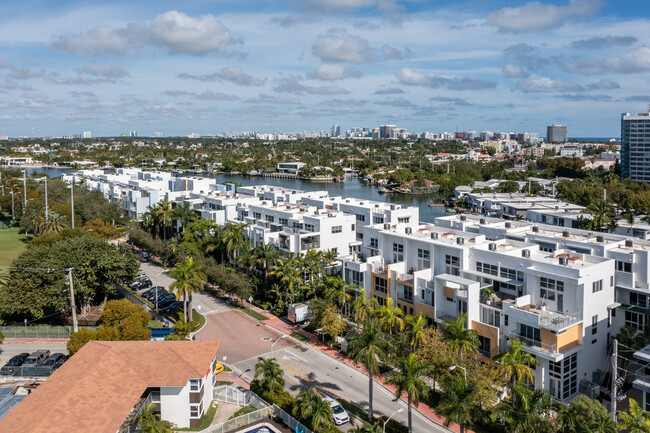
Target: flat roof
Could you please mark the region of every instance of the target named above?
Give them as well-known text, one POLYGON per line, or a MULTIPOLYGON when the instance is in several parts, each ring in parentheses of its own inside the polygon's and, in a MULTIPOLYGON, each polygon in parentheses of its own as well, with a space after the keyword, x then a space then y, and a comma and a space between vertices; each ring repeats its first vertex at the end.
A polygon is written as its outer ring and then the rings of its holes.
POLYGON ((204 378, 221 344, 216 341, 90 341, 29 395, 0 421, 0 431, 31 433, 43 432, 60 433, 79 432, 116 433, 148 387, 185 386, 190 378, 204 378))

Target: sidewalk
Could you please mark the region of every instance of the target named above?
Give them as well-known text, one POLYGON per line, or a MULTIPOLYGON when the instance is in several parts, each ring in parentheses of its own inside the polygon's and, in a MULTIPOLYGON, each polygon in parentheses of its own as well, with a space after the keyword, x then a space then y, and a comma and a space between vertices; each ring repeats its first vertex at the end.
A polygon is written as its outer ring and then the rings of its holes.
MULTIPOLYGON (((287 335, 291 335, 294 331, 308 338, 310 346, 346 364, 367 375, 367 370, 361 365, 357 365, 349 358, 336 350, 332 349, 324 344, 314 335, 305 331, 300 327, 293 325, 270 313, 254 305, 253 304, 252 310, 269 318, 269 320, 259 322, 287 335)), ((413 407, 423 415, 439 425, 444 425, 446 419, 440 415, 436 413, 434 409, 421 402, 418 407, 413 407)), ((394 393, 396 389, 395 385, 386 384, 384 375, 375 375, 374 378, 383 386, 394 393)), ((460 426, 452 422, 448 428, 452 432, 460 432, 460 426)), ((243 305, 249 305, 235 296, 234 299, 243 305)), ((219 288, 212 286, 210 289, 224 293, 219 288)), ((407 401, 406 394, 402 394, 402 400, 407 401)), ((465 433, 475 433, 466 428, 465 433)))

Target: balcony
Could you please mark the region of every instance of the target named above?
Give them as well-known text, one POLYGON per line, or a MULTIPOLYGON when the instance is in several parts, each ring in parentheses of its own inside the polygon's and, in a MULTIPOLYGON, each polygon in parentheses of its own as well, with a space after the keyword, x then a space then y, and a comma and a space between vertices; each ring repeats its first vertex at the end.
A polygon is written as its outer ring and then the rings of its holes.
POLYGON ((413 274, 405 273, 400 273, 397 275, 397 279, 403 282, 411 284, 413 283, 414 278, 413 274))
POLYGON ((372 266, 372 272, 381 275, 385 277, 387 277, 388 267, 387 265, 383 265, 379 263, 373 263, 372 266))
MULTIPOLYGON (((483 291, 480 298, 480 302, 485 305, 500 309, 503 309, 504 301, 513 301, 516 297, 512 295, 497 291, 490 294, 490 296, 484 296, 483 291)), ((506 305, 510 305, 507 302, 506 305)))
POLYGON ((301 251, 320 248, 320 243, 318 242, 301 242, 301 251))
POLYGON ((529 304, 527 305, 513 306, 508 310, 515 321, 536 327, 540 327, 555 332, 559 332, 583 321, 581 312, 573 314, 563 314, 563 313, 539 309, 535 305, 529 304))
POLYGON ((509 339, 518 339, 524 343, 527 347, 540 352, 548 354, 553 354, 557 353, 557 344, 546 344, 536 340, 521 336, 516 331, 512 331, 509 335, 509 339))

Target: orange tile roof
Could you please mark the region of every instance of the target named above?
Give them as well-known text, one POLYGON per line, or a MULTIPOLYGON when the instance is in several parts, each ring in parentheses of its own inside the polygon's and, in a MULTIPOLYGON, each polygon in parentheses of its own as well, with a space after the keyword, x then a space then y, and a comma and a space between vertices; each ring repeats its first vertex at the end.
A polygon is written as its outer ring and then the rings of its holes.
POLYGON ((119 428, 148 387, 169 386, 185 386, 189 378, 201 378, 205 376, 219 348, 220 341, 90 341, 68 361, 10 412, 0 420, 0 433, 34 433, 38 432, 65 433, 76 432, 115 433, 119 428))

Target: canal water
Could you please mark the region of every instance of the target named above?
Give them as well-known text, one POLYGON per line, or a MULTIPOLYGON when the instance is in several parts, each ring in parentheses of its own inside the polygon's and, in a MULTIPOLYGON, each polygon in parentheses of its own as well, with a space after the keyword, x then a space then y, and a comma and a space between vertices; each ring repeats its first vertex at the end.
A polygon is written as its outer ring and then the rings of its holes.
MULTIPOLYGON (((426 222, 433 222, 436 217, 445 215, 445 207, 429 207, 429 203, 435 199, 434 195, 380 194, 377 187, 368 185, 358 178, 346 176, 345 181, 340 183, 321 183, 304 181, 296 179, 287 179, 239 175, 211 174, 200 175, 213 178, 220 183, 238 183, 242 185, 269 185, 307 191, 328 191, 329 195, 372 200, 419 207, 420 213, 420 220, 426 222)), ((32 176, 37 173, 44 173, 52 177, 58 177, 65 173, 71 172, 71 170, 59 169, 27 169, 28 176, 32 176)))

